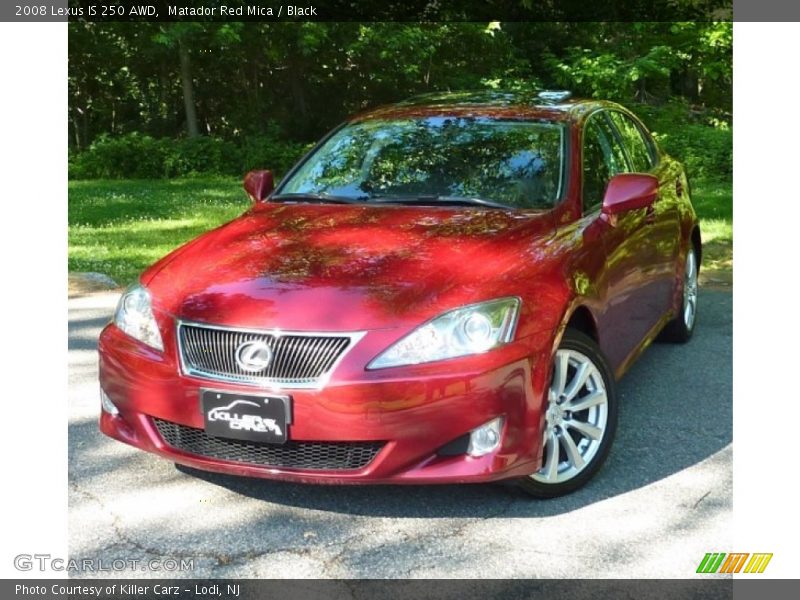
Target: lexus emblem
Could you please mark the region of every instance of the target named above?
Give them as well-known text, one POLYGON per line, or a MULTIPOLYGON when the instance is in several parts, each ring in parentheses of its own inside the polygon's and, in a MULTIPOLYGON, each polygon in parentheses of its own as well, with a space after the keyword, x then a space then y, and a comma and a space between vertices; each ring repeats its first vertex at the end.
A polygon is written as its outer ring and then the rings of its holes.
POLYGON ((251 373, 263 371, 270 364, 273 354, 271 348, 264 342, 260 340, 251 340, 240 344, 236 350, 235 356, 238 366, 244 371, 251 373))

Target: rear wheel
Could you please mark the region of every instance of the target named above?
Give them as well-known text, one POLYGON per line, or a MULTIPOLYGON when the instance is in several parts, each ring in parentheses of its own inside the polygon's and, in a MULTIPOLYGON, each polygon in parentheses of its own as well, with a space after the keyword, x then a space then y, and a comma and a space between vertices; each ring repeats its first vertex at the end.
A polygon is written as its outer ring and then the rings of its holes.
POLYGON ((599 469, 607 456, 615 434, 617 421, 617 403, 613 377, 605 359, 596 343, 583 333, 567 329, 554 358, 553 371, 546 404, 542 466, 538 472, 518 481, 519 486, 530 495, 542 498, 550 498, 570 493, 587 483, 599 469))
POLYGON ((697 315, 698 287, 698 270, 697 255, 693 246, 689 247, 686 258, 682 286, 682 302, 678 314, 666 325, 659 338, 660 341, 683 343, 687 342, 691 339, 695 326, 697 315))

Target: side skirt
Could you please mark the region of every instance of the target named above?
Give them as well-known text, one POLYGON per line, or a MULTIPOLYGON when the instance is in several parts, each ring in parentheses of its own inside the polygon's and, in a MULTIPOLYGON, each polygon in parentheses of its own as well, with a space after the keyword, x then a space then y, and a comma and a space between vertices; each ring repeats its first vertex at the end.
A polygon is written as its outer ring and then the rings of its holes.
POLYGON ((648 332, 642 342, 636 347, 630 353, 620 364, 617 368, 614 373, 616 380, 620 380, 629 369, 659 335, 662 330, 674 316, 674 310, 670 310, 662 316, 648 332))

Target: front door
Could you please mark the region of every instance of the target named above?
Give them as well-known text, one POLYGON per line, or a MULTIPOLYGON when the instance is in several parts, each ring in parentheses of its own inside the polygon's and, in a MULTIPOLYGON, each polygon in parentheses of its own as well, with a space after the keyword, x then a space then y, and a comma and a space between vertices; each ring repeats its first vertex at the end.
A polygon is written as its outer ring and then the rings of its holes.
MULTIPOLYGON (((651 210, 642 208, 618 215, 603 227, 602 242, 606 261, 603 281, 605 292, 604 312, 598 315, 598 332, 603 350, 615 371, 638 345, 655 324, 661 313, 659 307, 661 303, 658 281, 658 263, 653 236, 653 215, 651 210)), ((584 212, 594 211, 600 219, 600 210, 607 183, 615 174, 631 171, 625 150, 605 111, 600 111, 589 117, 584 127, 582 147, 582 188, 584 212)))

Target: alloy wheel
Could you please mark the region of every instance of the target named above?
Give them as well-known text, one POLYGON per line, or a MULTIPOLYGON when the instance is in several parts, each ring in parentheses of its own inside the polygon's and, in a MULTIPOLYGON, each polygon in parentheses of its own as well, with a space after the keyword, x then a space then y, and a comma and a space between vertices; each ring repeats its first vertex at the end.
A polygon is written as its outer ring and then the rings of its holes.
POLYGON ((691 331, 694 325, 697 307, 698 289, 698 274, 696 257, 693 249, 690 249, 687 254, 684 276, 683 303, 684 311, 683 316, 685 325, 687 330, 691 331))
POLYGON ((605 383, 600 371, 593 361, 583 353, 570 349, 559 349, 555 355, 552 381, 548 393, 544 438, 543 467, 530 477, 538 482, 548 484, 562 483, 574 478, 588 467, 597 455, 606 432, 608 421, 608 401, 605 383))

